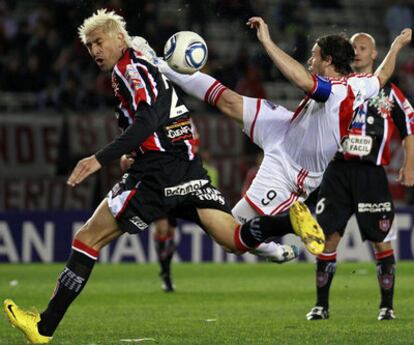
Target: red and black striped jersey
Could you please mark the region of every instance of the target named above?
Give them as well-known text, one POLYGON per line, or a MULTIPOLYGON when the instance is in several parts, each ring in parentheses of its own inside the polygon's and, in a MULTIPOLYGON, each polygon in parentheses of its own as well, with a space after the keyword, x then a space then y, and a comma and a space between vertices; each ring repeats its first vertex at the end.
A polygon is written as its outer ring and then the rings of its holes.
POLYGON ((342 141, 343 150, 337 152, 335 159, 352 160, 359 160, 371 163, 377 165, 385 165, 389 164, 391 155, 390 148, 390 143, 395 126, 399 131, 400 136, 402 140, 408 135, 414 134, 414 111, 410 103, 399 88, 395 85, 391 83, 385 86, 376 96, 369 99, 357 109, 350 124, 348 135, 342 141))
POLYGON ((120 136, 97 153, 96 157, 101 164, 119 158, 126 153, 134 153, 138 156, 144 155, 148 152, 164 152, 188 161, 195 159, 196 149, 195 140, 193 134, 193 126, 190 120, 190 113, 170 81, 159 72, 158 68, 142 57, 140 53, 130 48, 126 50, 123 56, 115 66, 112 73, 112 85, 116 96, 120 102, 116 110, 116 115, 118 119, 118 124, 122 131, 120 136))

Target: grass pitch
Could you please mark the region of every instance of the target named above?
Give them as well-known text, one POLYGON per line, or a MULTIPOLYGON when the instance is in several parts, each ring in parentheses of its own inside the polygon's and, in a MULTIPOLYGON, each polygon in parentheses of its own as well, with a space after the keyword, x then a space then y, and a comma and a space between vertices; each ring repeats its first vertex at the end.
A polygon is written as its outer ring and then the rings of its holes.
MULTIPOLYGON (((322 345, 327 344, 376 344, 413 344, 414 314, 414 262, 398 263, 395 299, 396 321, 376 321, 378 311, 379 293, 374 263, 351 263, 339 264, 331 292, 331 320, 307 322, 305 315, 315 303, 314 265, 301 263, 281 265, 271 264, 175 264, 173 268, 177 292, 168 294, 161 291, 157 265, 147 264, 97 265, 85 289, 68 311, 51 344, 70 345, 178 344, 182 345, 213 344, 225 345, 308 344, 322 345)), ((40 310, 44 308, 52 291, 57 276, 63 268, 63 264, 20 265, 2 264, 0 268, 0 299, 11 298, 19 305, 25 307, 33 306, 40 310)), ((0 345, 26 344, 22 334, 10 327, 4 316, 0 318, 0 345)))

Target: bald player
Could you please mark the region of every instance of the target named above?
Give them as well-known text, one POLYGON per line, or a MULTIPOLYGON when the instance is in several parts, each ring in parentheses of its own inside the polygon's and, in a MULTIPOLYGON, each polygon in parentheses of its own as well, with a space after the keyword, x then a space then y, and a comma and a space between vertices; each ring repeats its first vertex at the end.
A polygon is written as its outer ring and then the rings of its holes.
MULTIPOLYGON (((395 278, 395 259, 391 240, 396 239, 396 229, 393 225, 394 215, 394 205, 389 190, 387 178, 384 168, 390 161, 390 142, 393 129, 397 127, 402 141, 405 157, 398 179, 403 186, 414 186, 414 117, 413 108, 399 88, 391 83, 387 83, 377 95, 361 105, 352 120, 349 129, 349 135, 342 140, 342 148, 337 153, 334 160, 329 164, 321 183, 316 213, 318 221, 324 230, 326 241, 324 252, 317 257, 316 278, 317 299, 316 304, 307 315, 307 320, 319 320, 329 318, 329 291, 336 269, 336 250, 345 230, 346 225, 351 216, 355 214, 362 239, 370 241, 375 253, 377 272, 381 298, 379 308, 378 320, 393 320, 395 316, 393 308, 393 301, 395 278)), ((375 61, 378 55, 374 38, 366 33, 357 33, 350 39, 355 51, 355 58, 352 68, 357 73, 373 73, 375 61)))

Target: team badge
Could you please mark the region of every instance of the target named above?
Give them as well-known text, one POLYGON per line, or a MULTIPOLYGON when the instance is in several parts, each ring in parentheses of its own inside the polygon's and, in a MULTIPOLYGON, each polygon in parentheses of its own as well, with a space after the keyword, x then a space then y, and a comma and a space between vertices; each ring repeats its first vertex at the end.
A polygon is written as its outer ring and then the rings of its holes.
POLYGON ((386 96, 384 90, 382 89, 378 94, 377 96, 371 98, 369 102, 369 106, 372 106, 376 108, 378 113, 381 117, 386 118, 390 116, 391 115, 391 111, 394 105, 394 102, 390 98, 386 96))
POLYGON ((384 232, 385 232, 389 231, 391 224, 390 220, 388 219, 382 219, 380 220, 379 221, 379 229, 384 232))

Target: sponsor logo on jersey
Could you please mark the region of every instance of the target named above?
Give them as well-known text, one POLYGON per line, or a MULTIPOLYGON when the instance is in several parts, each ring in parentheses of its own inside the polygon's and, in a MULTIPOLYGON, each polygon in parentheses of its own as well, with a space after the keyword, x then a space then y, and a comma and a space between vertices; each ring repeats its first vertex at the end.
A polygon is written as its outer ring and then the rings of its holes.
POLYGON ((342 148, 344 152, 354 155, 363 156, 369 155, 371 151, 373 141, 371 137, 362 135, 349 135, 349 137, 344 140, 342 144, 342 148))
POLYGON ((134 217, 129 218, 129 221, 140 230, 146 230, 144 229, 148 228, 148 224, 144 222, 141 218, 137 216, 132 216, 134 217))
POLYGON ((179 196, 185 195, 196 192, 197 191, 209 183, 209 181, 205 179, 202 179, 198 180, 193 180, 176 186, 164 188, 164 194, 166 197, 179 196))
POLYGON ((392 211, 392 207, 391 202, 385 202, 381 203, 358 203, 358 212, 361 213, 367 212, 370 213, 391 212, 392 211))
POLYGON ((205 188, 203 188, 196 191, 195 194, 197 198, 203 201, 211 201, 220 203, 221 205, 225 205, 225 200, 223 196, 217 189, 209 187, 205 188))
POLYGON ((186 139, 191 139, 193 136, 191 123, 188 121, 182 121, 169 126, 166 126, 165 129, 167 133, 167 137, 173 142, 186 139))
POLYGON ((356 111, 354 116, 352 120, 351 128, 354 129, 361 129, 365 123, 366 117, 366 110, 364 106, 364 104, 362 104, 356 111))
POLYGON ((383 89, 374 97, 372 97, 369 101, 369 106, 376 108, 379 115, 384 118, 391 116, 391 111, 394 105, 394 102, 387 95, 386 97, 385 93, 383 89))

